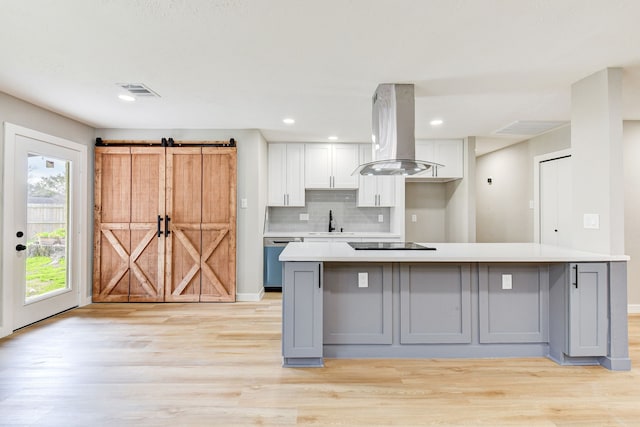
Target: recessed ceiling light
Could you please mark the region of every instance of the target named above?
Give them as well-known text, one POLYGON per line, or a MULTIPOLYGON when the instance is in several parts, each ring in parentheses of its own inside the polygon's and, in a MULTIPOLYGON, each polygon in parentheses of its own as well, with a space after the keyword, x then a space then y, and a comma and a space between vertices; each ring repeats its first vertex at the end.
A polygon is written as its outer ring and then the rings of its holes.
POLYGON ((334 141, 338 140, 338 137, 333 135, 331 136, 329 136, 328 139, 332 141, 334 141))
POLYGON ((120 100, 128 102, 132 102, 136 101, 136 98, 134 96, 126 94, 119 94, 118 97, 120 100))
POLYGON ((438 126, 442 124, 443 122, 443 120, 439 119, 435 119, 430 122, 431 127, 432 126, 438 126))
POLYGON ((291 125, 295 123, 295 120, 292 118, 284 118, 283 120, 283 124, 284 123, 288 125, 291 125))

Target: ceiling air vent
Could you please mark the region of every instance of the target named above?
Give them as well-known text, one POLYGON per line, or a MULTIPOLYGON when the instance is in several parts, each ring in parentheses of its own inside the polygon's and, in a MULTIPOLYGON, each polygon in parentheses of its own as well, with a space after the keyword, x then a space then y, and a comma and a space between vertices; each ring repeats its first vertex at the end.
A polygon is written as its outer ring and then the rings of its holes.
POLYGON ((517 121, 495 131, 494 134, 503 135, 530 135, 528 136, 537 135, 546 132, 561 126, 567 123, 566 121, 517 121))
POLYGON ((127 91, 131 94, 136 97, 160 97, 158 94, 143 84, 139 83, 117 83, 118 86, 127 91))

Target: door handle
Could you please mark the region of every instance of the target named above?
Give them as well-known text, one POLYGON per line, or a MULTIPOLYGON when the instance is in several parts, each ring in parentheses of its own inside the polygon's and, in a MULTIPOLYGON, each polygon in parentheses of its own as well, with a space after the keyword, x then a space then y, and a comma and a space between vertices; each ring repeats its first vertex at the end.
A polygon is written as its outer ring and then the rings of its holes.
POLYGON ((27 246, 26 246, 22 244, 17 244, 16 247, 16 251, 23 251, 27 249, 27 246))
POLYGON ((165 237, 169 236, 170 232, 169 226, 169 222, 171 219, 167 214, 165 217, 165 237))

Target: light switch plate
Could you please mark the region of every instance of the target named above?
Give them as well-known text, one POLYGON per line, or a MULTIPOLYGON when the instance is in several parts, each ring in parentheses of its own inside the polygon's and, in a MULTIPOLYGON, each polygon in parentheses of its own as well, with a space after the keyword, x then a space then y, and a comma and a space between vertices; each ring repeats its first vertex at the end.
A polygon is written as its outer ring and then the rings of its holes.
POLYGON ((241 208, 245 209, 248 208, 248 202, 247 198, 241 198, 241 208))
POLYGON ((358 287, 361 288, 367 288, 368 286, 368 272, 359 272, 358 275, 358 287))
POLYGON ((416 214, 412 214, 411 217, 411 222, 415 222, 413 223, 417 222, 417 216, 416 214))
POLYGON ((383 214, 379 214, 378 217, 378 222, 384 222, 384 216, 383 214))
POLYGON ((502 274, 502 289, 504 290, 508 290, 512 289, 512 275, 510 274, 502 274))

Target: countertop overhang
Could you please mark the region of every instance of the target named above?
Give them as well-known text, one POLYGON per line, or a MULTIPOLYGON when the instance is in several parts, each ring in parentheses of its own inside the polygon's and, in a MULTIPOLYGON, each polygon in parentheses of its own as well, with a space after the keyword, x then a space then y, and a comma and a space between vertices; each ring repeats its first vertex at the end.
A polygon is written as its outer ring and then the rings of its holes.
POLYGON ((631 258, 626 255, 612 255, 595 253, 554 246, 531 243, 419 243, 428 246, 435 247, 436 251, 406 250, 391 251, 387 250, 371 250, 363 251, 355 250, 345 242, 294 242, 288 244, 279 257, 280 261, 362 262, 594 262, 627 261, 631 258))

